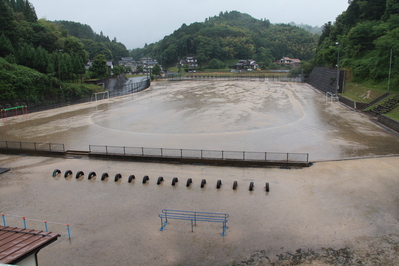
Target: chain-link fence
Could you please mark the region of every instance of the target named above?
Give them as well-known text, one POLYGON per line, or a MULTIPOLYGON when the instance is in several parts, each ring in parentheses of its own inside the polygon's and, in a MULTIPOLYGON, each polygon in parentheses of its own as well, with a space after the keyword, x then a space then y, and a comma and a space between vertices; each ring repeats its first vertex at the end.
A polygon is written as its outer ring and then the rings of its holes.
POLYGON ((113 146, 91 145, 89 147, 89 153, 94 154, 121 155, 128 156, 155 157, 176 158, 199 159, 231 160, 244 161, 262 161, 285 162, 294 162, 309 163, 309 154, 305 153, 286 153, 264 152, 229 151, 215 150, 205 150, 183 149, 156 148, 136 147, 113 146))
MULTIPOLYGON (((48 99, 46 104, 38 104, 32 103, 26 100, 17 100, 10 102, 0 102, 0 106, 1 114, 2 118, 5 118, 14 116, 23 115, 23 109, 18 109, 12 113, 12 110, 5 110, 13 107, 20 106, 28 106, 28 113, 43 111, 63 107, 71 105, 83 103, 92 101, 94 99, 91 97, 87 97, 81 98, 70 99, 66 101, 63 101, 59 99, 48 99)), ((125 83, 124 85, 116 84, 114 89, 109 91, 109 96, 110 98, 129 94, 141 91, 148 88, 151 83, 150 79, 143 78, 141 81, 137 82, 125 83)))

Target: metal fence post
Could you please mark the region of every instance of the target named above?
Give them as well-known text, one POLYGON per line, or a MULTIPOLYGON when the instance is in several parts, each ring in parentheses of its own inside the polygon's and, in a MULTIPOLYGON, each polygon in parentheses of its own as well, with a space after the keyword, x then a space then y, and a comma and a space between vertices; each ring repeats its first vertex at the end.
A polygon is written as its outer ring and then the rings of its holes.
POLYGON ((243 159, 245 162, 245 151, 243 151, 243 159))
POLYGON ((23 218, 24 228, 25 230, 27 228, 26 217, 21 217, 23 218))
POLYGON ((222 151, 222 161, 224 158, 224 151, 222 151))
POLYGON ((267 161, 267 152, 265 152, 265 161, 267 161))
POLYGON ((163 148, 160 148, 161 153, 161 157, 163 157, 163 148))
POLYGON ((144 156, 144 148, 142 146, 142 156, 144 156))
POLYGON ((123 146, 124 155, 126 155, 125 148, 125 146, 123 146))
POLYGON ((108 150, 106 145, 105 147, 106 151, 106 154, 108 154, 108 150))
POLYGON ((66 224, 67 228, 68 236, 69 239, 71 239, 70 226, 69 224, 66 224))
POLYGON ((183 156, 183 149, 181 149, 181 159, 183 156))
POLYGON ((289 153, 287 153, 287 164, 289 160, 289 153))
POLYGON ((36 142, 34 142, 34 149, 36 152, 36 142))
POLYGON ((203 159, 203 150, 201 150, 201 159, 203 159))

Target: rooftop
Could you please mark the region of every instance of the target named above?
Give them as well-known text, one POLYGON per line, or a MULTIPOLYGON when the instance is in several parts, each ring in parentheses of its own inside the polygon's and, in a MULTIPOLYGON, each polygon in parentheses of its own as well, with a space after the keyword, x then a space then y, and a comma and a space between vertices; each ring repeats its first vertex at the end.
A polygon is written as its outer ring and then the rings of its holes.
POLYGON ((14 227, 4 226, 0 226, 0 263, 9 264, 13 264, 17 263, 27 257, 38 252, 43 248, 53 242, 57 240, 60 235, 58 234, 30 229, 26 229, 14 227))

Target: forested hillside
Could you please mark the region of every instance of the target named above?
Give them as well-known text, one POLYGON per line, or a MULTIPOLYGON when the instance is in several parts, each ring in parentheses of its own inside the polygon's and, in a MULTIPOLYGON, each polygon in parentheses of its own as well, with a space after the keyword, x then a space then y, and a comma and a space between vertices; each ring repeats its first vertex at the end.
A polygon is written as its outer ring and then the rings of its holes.
POLYGON ((118 60, 120 56, 129 55, 126 47, 115 39, 111 41, 106 37, 94 33, 89 26, 71 22, 50 22, 43 19, 38 20, 34 6, 27 0, 0 0, 0 56, 5 59, 0 60, 0 101, 7 101, 17 99, 23 99, 27 101, 39 102, 59 100, 91 95, 93 88, 82 83, 83 78, 102 78, 105 74, 99 75, 94 71, 86 72, 85 65, 88 60, 96 58, 100 54, 104 54, 98 58, 107 73, 106 59, 113 60, 118 60), (70 85, 74 83, 80 83, 80 85, 70 85))
POLYGON ((203 22, 198 22, 188 25, 184 24, 172 34, 163 38, 161 41, 148 45, 141 49, 135 49, 131 51, 131 57, 138 58, 145 56, 151 56, 157 58, 163 65, 170 66, 175 64, 178 58, 183 58, 187 56, 196 56, 200 65, 212 59, 224 60, 233 59, 247 59, 251 58, 257 60, 262 66, 268 66, 274 61, 279 59, 283 56, 305 60, 309 60, 313 58, 317 44, 318 36, 298 27, 287 24, 272 24, 269 20, 265 19, 258 20, 249 15, 235 11, 227 12, 222 12, 217 16, 208 18, 203 22))
POLYGON ((77 38, 83 43, 85 49, 89 54, 89 59, 93 60, 98 54, 103 54, 107 60, 111 60, 118 61, 121 57, 125 57, 129 56, 129 52, 126 48, 124 44, 117 42, 117 39, 115 38, 111 41, 108 36, 104 36, 102 32, 99 34, 95 33, 89 25, 82 24, 77 22, 67 21, 53 21, 54 24, 60 25, 62 29, 66 30, 68 34, 77 38))
POLYGON ((336 66, 339 54, 340 59, 339 66, 352 70, 355 81, 369 81, 379 83, 388 81, 391 53, 392 50, 392 62, 391 83, 393 89, 399 90, 399 65, 397 61, 399 54, 399 0, 352 0, 347 10, 337 17, 334 23, 326 23, 319 41, 315 58, 316 64, 320 66, 336 66))

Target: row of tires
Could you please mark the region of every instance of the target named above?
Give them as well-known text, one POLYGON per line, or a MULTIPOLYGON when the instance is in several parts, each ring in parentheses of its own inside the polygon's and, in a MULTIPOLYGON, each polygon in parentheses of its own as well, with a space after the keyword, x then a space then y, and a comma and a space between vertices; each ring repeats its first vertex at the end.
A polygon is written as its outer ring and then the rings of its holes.
MULTIPOLYGON (((67 178, 73 176, 73 172, 71 170, 67 170, 64 174, 64 178, 67 178)), ((77 180, 85 176, 83 171, 78 171, 75 176, 77 180)), ((121 173, 117 173, 114 178, 114 182, 118 182, 122 177, 121 173)), ((173 177, 170 185, 175 186, 179 181, 177 177, 173 177)), ((61 175, 61 171, 59 169, 55 169, 52 176, 55 177, 61 175)), ((101 181, 105 181, 109 177, 108 173, 103 173, 101 176, 101 181)), ((88 180, 90 180, 97 176, 95 172, 90 172, 88 176, 88 180)), ((186 182, 186 187, 190 187, 193 182, 192 178, 188 178, 186 182)), ((142 183, 145 184, 150 180, 148 175, 145 175, 142 180, 142 183)), ((157 180, 157 185, 164 183, 164 179, 161 175, 157 180)), ((128 176, 128 183, 130 183, 137 178, 133 175, 128 176)), ((207 183, 206 179, 202 179, 200 185, 201 188, 204 188, 207 183)), ((222 181, 217 179, 216 188, 219 189, 222 187, 222 181)), ((236 190, 238 186, 238 182, 234 181, 232 186, 233 190, 236 190)), ((254 191, 254 182, 250 182, 249 191, 254 191)), ((270 192, 270 187, 268 182, 266 182, 265 187, 266 192, 270 192)))

